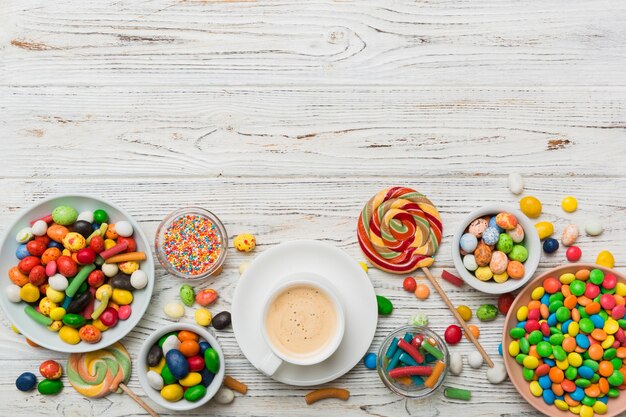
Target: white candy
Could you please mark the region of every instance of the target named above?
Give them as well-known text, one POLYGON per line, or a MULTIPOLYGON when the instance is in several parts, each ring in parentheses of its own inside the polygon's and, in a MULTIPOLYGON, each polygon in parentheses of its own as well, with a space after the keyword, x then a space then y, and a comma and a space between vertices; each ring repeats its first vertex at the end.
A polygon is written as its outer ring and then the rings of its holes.
POLYGON ((51 288, 57 291, 61 291, 62 292, 66 290, 69 284, 68 279, 64 276, 58 273, 49 278, 48 283, 51 288))
POLYGON ((113 277, 118 274, 119 270, 117 264, 112 264, 104 263, 101 267, 101 269, 105 276, 110 278, 113 277))
POLYGON ((461 354, 457 352, 453 352, 450 356, 450 363, 449 361, 450 369, 449 367, 450 371, 453 375, 460 375, 463 369, 463 359, 461 354))
POLYGON ((181 344, 181 342, 176 335, 171 335, 165 339, 162 346, 163 356, 165 356, 170 350, 174 349, 178 350, 181 344))
POLYGON ((602 224, 599 220, 595 219, 591 219, 586 223, 585 228, 586 233, 591 236, 596 236, 601 234, 603 230, 603 228, 602 224))
POLYGON ((463 263, 466 269, 470 271, 475 271, 478 267, 477 262, 476 264, 475 256, 471 254, 469 254, 463 257, 463 263))
POLYGON ((510 191, 514 194, 518 195, 522 193, 524 189, 524 183, 523 179, 521 175, 517 173, 511 173, 508 177, 508 187, 510 191))
POLYGON ((564 228, 562 236, 562 242, 564 246, 569 246, 573 245, 576 241, 579 235, 579 230, 577 225, 575 224, 569 224, 564 228))
POLYGON ((487 379, 490 383, 495 384, 499 384, 506 380, 507 376, 507 372, 504 364, 500 362, 496 362, 493 368, 488 368, 486 373, 487 379))
POLYGON ((82 211, 78 216, 77 221, 85 221, 89 223, 93 223, 94 219, 93 212, 91 211, 82 211))
POLYGON ((163 378, 156 371, 150 370, 151 371, 147 372, 146 377, 150 386, 151 387, 156 390, 159 391, 163 388, 164 384, 163 378))
POLYGON ((18 303, 21 301, 20 292, 20 287, 14 284, 10 284, 10 285, 6 287, 6 291, 7 297, 10 301, 14 303, 18 303))
POLYGON ((174 302, 170 302, 165 305, 163 310, 165 314, 169 317, 173 319, 179 319, 185 315, 185 309, 184 307, 181 303, 173 301, 174 302))
POLYGON ((238 268, 240 275, 240 276, 244 274, 247 269, 249 268, 250 264, 249 262, 245 262, 241 264, 240 264, 238 268))
POLYGON ((221 387, 217 392, 214 397, 215 401, 220 404, 227 404, 231 403, 234 399, 234 392, 228 388, 226 387, 221 387))
POLYGON ((42 236, 46 234, 48 226, 46 222, 42 220, 37 220, 32 226, 31 228, 33 235, 38 236, 42 236))
POLYGON ((25 243, 31 240, 33 237, 32 229, 30 227, 26 227, 22 229, 16 234, 16 241, 19 243, 25 243))
POLYGON ((145 288, 148 282, 148 278, 146 273, 142 270, 137 270, 132 273, 132 274, 130 278, 130 282, 134 289, 141 289, 145 288))
POLYGON ((408 325, 415 326, 427 326, 429 322, 429 318, 426 314, 422 312, 418 312, 418 313, 409 317, 408 321, 408 325))
POLYGON ((480 368, 483 364, 483 358, 479 351, 472 351, 468 356, 468 363, 472 368, 476 369, 480 368))
POLYGON ((128 237, 132 236, 133 232, 133 228, 131 224, 127 221, 118 221, 115 225, 115 232, 120 236, 124 237, 128 237))

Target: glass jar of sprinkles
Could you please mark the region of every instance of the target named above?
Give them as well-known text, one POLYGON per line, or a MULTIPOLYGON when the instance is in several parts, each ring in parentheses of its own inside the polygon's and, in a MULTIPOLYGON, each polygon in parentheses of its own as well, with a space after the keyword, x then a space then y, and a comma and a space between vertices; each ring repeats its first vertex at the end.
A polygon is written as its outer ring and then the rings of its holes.
POLYGON ((157 257, 162 266, 171 274, 184 279, 200 279, 219 274, 223 263, 225 259, 228 246, 228 237, 225 229, 218 217, 209 211, 198 207, 188 207, 171 212, 159 225, 156 233, 155 246, 157 257))

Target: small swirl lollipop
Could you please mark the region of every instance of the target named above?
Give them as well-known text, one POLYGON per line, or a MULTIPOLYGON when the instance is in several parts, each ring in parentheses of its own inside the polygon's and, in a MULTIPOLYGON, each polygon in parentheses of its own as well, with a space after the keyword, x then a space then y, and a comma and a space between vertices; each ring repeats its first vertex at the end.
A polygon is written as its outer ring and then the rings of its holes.
POLYGON ((379 268, 388 272, 399 274, 409 273, 418 268, 430 266, 434 261, 434 256, 439 246, 442 236, 442 222, 438 211, 431 201, 422 194, 410 188, 404 187, 391 187, 380 192, 370 199, 363 209, 359 218, 357 233, 359 243, 363 252, 372 263, 379 268))
POLYGON ((81 353, 72 353, 69 357, 66 368, 70 384, 82 395, 92 398, 101 398, 113 392, 121 393, 122 391, 126 393, 141 406, 153 416, 158 417, 157 413, 153 410, 131 390, 125 385, 130 378, 131 366, 131 360, 128 352, 122 344, 118 342, 108 347, 93 352, 81 353))

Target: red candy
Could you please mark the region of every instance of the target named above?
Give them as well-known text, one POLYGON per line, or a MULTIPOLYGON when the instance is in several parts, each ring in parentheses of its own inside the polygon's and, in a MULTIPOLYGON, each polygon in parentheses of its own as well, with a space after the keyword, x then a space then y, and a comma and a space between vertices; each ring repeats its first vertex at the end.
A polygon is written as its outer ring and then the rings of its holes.
POLYGON ((617 278, 612 274, 606 274, 602 283, 602 287, 606 289, 611 289, 615 287, 617 283, 617 278))
POLYGON ((97 288, 104 284, 104 282, 106 278, 104 274, 101 270, 93 270, 88 276, 87 280, 88 284, 92 287, 97 288))
POLYGON ((207 306, 211 304, 216 301, 218 297, 218 293, 215 290, 211 289, 204 289, 197 293, 196 298, 196 302, 202 306, 207 306))
POLYGON ((26 247, 30 255, 31 255, 39 257, 44 253, 47 248, 45 244, 43 242, 39 241, 32 240, 27 243, 26 247))
POLYGON ((132 310, 130 305, 124 305, 119 307, 118 312, 118 316, 119 320, 125 320, 129 318, 132 312, 132 310))
MULTIPOLYGON (((615 305, 612 309, 611 314, 614 319, 618 320, 623 318, 626 314, 626 307, 622 305, 615 305)), ((616 336, 621 332, 623 335, 623 330, 620 328, 616 334, 616 336)))
POLYGON ((526 324, 525 324, 524 328, 527 333, 529 333, 536 330, 540 330, 541 328, 541 326, 537 320, 527 320, 526 324))
POLYGON ((41 264, 41 262, 39 258, 34 256, 28 256, 24 258, 18 263, 18 270, 24 274, 28 275, 32 269, 36 266, 41 264))
POLYGON ((134 238, 130 237, 125 237, 119 236, 117 239, 117 243, 123 243, 127 244, 127 249, 122 252, 134 252, 137 250, 137 246, 135 241, 134 238))
POLYGON ((600 299, 600 303, 602 307, 603 308, 609 310, 613 309, 615 307, 616 303, 614 296, 610 294, 603 294, 600 299))
POLYGON ((95 261, 96 257, 96 253, 91 248, 87 247, 82 249, 81 249, 77 252, 76 257, 76 258, 79 263, 84 265, 93 263, 95 261))
POLYGON ((462 286, 465 282, 460 278, 456 276, 445 270, 443 270, 442 274, 442 278, 445 280, 458 287, 462 286))
POLYGON ((461 328, 457 325, 451 325, 445 330, 444 337, 447 343, 452 344, 456 344, 460 342, 462 338, 463 333, 461 328))
POLYGON ((205 364, 205 363, 204 359, 200 356, 192 356, 187 359, 189 366, 190 371, 200 371, 204 368, 205 364))
POLYGON ((90 248, 97 254, 99 254, 105 250, 105 248, 104 239, 100 236, 95 236, 93 237, 92 237, 89 244, 89 248, 90 248))
POLYGON ((107 307, 102 313, 99 318, 102 323, 106 326, 108 327, 112 327, 116 325, 118 320, 118 311, 111 307, 107 307))
POLYGON ((409 276, 404 279, 403 284, 403 289, 408 292, 412 293, 415 291, 416 287, 416 282, 414 278, 409 276))
POLYGON ((529 320, 536 320, 536 321, 540 320, 541 316, 540 311, 539 309, 531 309, 533 310, 529 310, 528 317, 529 320))
POLYGON ((53 360, 45 360, 39 367, 39 371, 41 375, 45 378, 49 379, 54 380, 61 378, 62 374, 62 369, 61 365, 57 362, 53 360))
POLYGON ((568 261, 572 262, 576 262, 581 259, 582 253, 582 252, 580 248, 576 246, 571 246, 567 249, 566 253, 566 257, 568 261))
POLYGON ((544 279, 543 286, 544 288, 547 293, 552 294, 557 292, 560 291, 562 284, 557 278, 551 277, 544 279))
POLYGON ((58 272, 62 275, 68 278, 75 276, 78 271, 78 266, 74 260, 67 256, 61 256, 56 260, 58 272))
POLYGON ((42 265, 38 265, 33 267, 28 275, 29 275, 29 279, 30 283, 36 286, 39 286, 45 283, 47 278, 45 271, 45 269, 42 265))
POLYGON ((501 294, 498 299, 498 309, 502 314, 506 315, 510 309, 511 306, 514 301, 515 297, 510 293, 504 293, 506 294, 501 294))
POLYGON ((587 283, 584 295, 588 298, 593 299, 599 295, 600 293, 600 288, 596 285, 591 283, 587 283))
POLYGON ((416 334, 413 338, 410 344, 416 348, 419 348, 422 344, 424 339, 423 335, 419 334, 416 334))

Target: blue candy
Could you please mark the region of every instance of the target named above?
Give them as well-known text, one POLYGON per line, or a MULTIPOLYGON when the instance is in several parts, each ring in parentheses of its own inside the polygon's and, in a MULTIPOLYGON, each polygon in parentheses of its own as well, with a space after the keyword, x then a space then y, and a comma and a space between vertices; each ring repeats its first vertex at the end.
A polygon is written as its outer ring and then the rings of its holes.
POLYGON ((576 401, 581 401, 585 396, 584 390, 580 387, 576 387, 575 391, 570 393, 570 397, 576 401))
POLYGON ((551 405, 555 402, 556 397, 552 390, 548 389, 544 389, 543 393, 542 394, 543 399, 546 404, 551 405))
POLYGON ((207 349, 211 348, 211 345, 206 341, 202 341, 199 343, 200 351, 200 356, 202 356, 203 358, 204 353, 207 349))
POLYGON ((477 237, 469 233, 466 233, 461 236, 460 241, 460 248, 464 251, 468 253, 474 252, 477 246, 478 242, 477 237))
POLYGON ((215 374, 214 374, 204 367, 203 368, 200 372, 199 372, 202 377, 201 384, 206 387, 210 385, 213 380, 215 376, 215 374))
POLYGON ((16 257, 21 260, 30 255, 27 249, 26 244, 21 244, 17 247, 16 252, 16 257))
POLYGON ((563 333, 567 333, 568 331, 569 325, 574 321, 570 319, 570 320, 565 321, 561 326, 561 330, 563 333))
POLYGON ((604 326, 605 321, 601 316, 597 314, 594 314, 589 317, 590 319, 593 323, 595 328, 603 328, 604 326))
POLYGON ((518 325, 517 323, 516 327, 523 328, 525 327, 526 323, 526 321, 520 321, 522 322, 518 322, 518 325))
POLYGON ((557 249, 558 251, 559 245, 558 240, 557 240, 553 238, 548 238, 544 240, 543 247, 544 252, 549 253, 554 253, 557 249))
POLYGON ((582 348, 585 349, 589 348, 590 344, 590 342, 587 336, 583 334, 578 334, 575 338, 577 345, 582 348))
POLYGON ((15 383, 18 390, 26 392, 34 389, 37 383, 37 378, 33 373, 29 372, 24 372, 17 378, 15 383))
POLYGON ((593 369, 587 366, 583 365, 578 368, 578 375, 582 378, 586 379, 590 379, 594 376, 594 372, 593 369))
POLYGON ((395 337, 394 337, 391 342, 385 354, 385 356, 389 359, 393 358, 398 348, 397 343, 398 345, 398 339, 395 337))
MULTIPOLYGON (((399 359, 400 361, 406 365, 411 366, 417 366, 419 365, 410 355, 405 352, 404 352, 400 354, 399 359)), ((375 365, 375 358, 374 360, 374 368, 369 368, 373 370, 376 366, 375 365)))
POLYGON ((48 248, 54 247, 59 249, 61 250, 65 249, 64 248, 63 244, 55 241, 51 240, 48 245, 48 248))
POLYGON ((501 342, 498 346, 498 352, 500 356, 503 356, 503 351, 502 344, 501 342))
POLYGON ((549 305, 549 299, 550 297, 548 293, 545 293, 540 300, 541 303, 547 305, 549 305))
POLYGON ((175 349, 172 349, 167 352, 166 357, 166 364, 172 375, 177 379, 181 379, 186 377, 189 373, 189 365, 184 355, 179 351, 175 349))
POLYGON ((550 388, 552 384, 552 382, 549 377, 550 376, 545 375, 538 378, 538 382, 539 384, 544 390, 550 388))
POLYGON ((496 220, 496 216, 494 216, 490 218, 488 225, 488 227, 495 228, 496 230, 499 234, 503 232, 505 230, 503 229, 497 225, 496 220))
MULTIPOLYGON (((375 354, 371 352, 367 354, 366 354, 363 361, 366 368, 369 369, 376 369, 376 359, 377 361, 376 354, 375 354)), ((400 360, 402 360, 402 356, 401 354, 400 360)))
POLYGON ((556 364, 557 363, 553 360, 548 358, 543 358, 544 363, 545 363, 551 367, 554 367, 556 364))
POLYGON ((500 233, 496 228, 492 227, 488 227, 484 232, 482 238, 484 243, 488 245, 495 245, 498 241, 498 240, 500 233))
POLYGON ((548 318, 547 321, 548 325, 551 327, 556 326, 556 325, 558 322, 557 318, 555 313, 551 313, 548 318))
POLYGON ((605 404, 607 404, 609 399, 607 396, 603 396, 598 398, 597 399, 597 400, 605 404))

